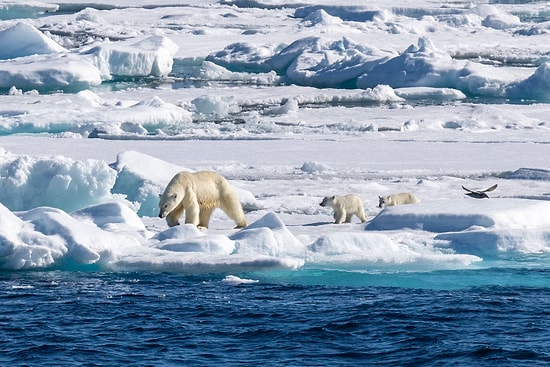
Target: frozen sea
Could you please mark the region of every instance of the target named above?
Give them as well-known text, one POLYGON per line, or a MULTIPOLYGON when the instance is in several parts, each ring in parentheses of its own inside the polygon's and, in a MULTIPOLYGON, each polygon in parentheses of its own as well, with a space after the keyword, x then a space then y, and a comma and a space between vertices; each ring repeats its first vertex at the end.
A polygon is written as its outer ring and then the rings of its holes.
POLYGON ((379 365, 396 366, 547 366, 550 362, 550 5, 544 1, 349 1, 344 4, 326 0, 116 1, 61 0, 48 2, 0 0, 0 289, 0 366, 207 366, 260 365, 321 366, 379 365), (220 211, 215 211, 208 230, 185 225, 170 228, 158 215, 158 195, 177 171, 214 170, 227 178, 239 197, 250 225, 240 230, 220 211), (325 195, 358 194, 365 208, 367 223, 334 224, 332 209, 318 205, 325 195), (378 208, 379 196, 412 191, 421 203, 378 208), (484 199, 468 196, 464 188, 480 190, 497 185, 484 199))

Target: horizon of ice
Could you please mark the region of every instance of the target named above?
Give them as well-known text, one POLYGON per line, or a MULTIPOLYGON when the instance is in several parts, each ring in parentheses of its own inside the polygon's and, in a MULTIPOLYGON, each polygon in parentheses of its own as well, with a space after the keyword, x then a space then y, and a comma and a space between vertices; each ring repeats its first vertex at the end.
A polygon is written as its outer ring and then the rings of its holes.
MULTIPOLYGON (((461 89, 483 89, 486 96, 515 96, 519 99, 531 97, 542 101, 547 98, 550 82, 549 64, 543 64, 529 77, 521 81, 508 83, 503 80, 497 80, 492 76, 482 77, 479 70, 469 70, 466 77, 461 77, 460 85, 417 86, 411 87, 409 83, 398 83, 399 88, 381 84, 362 90, 318 89, 305 90, 301 93, 271 100, 247 98, 236 96, 204 96, 175 103, 158 96, 146 96, 141 100, 106 100, 90 90, 84 90, 75 94, 57 94, 44 96, 51 104, 33 103, 38 92, 26 92, 11 85, 9 96, 1 96, 0 112, 2 119, 0 134, 4 135, 33 132, 57 133, 62 132, 89 137, 116 137, 120 138, 137 136, 150 137, 154 136, 163 137, 199 133, 204 130, 192 122, 222 119, 241 114, 250 105, 269 105, 260 113, 267 115, 293 114, 301 105, 314 104, 347 104, 360 103, 389 104, 393 103, 405 105, 424 99, 450 101, 465 99, 467 95, 461 89), (67 104, 75 105, 75 110, 60 108, 55 115, 50 113, 50 106, 63 106, 67 104), (10 102, 20 100, 15 111, 10 102)), ((58 86, 66 83, 65 76, 73 77, 72 87, 79 83, 87 84, 90 79, 98 81, 102 78, 98 69, 92 66, 90 74, 80 67, 81 61, 71 54, 67 55, 56 53, 47 56, 55 61, 50 72, 56 77, 48 80, 58 86), (57 62, 64 62, 63 71, 59 71, 57 62)), ((37 63, 32 62, 22 69, 20 60, 12 65, 0 67, 0 75, 8 69, 12 70, 10 85, 16 79, 26 80, 26 75, 36 72, 37 63)), ((542 128, 541 121, 518 114, 513 120, 508 113, 495 122, 510 118, 512 124, 533 128, 542 128)), ((443 121, 441 125, 430 125, 423 128, 457 128, 463 126, 452 121, 443 121)), ((476 121, 475 111, 469 129, 475 128, 477 123, 481 129, 492 128, 483 121, 476 121)), ((250 124, 242 128, 263 130, 261 125, 250 124)), ((387 76, 390 81, 393 77, 393 69, 388 67, 387 76)), ((40 65, 40 74, 48 66, 48 62, 40 65)), ((254 122, 254 113, 243 114, 254 122)), ((19 59, 32 59, 40 56, 27 56, 19 59)), ((492 108, 480 105, 474 109, 492 108)), ((34 86, 44 83, 40 78, 34 86)), ((232 129, 241 129, 240 126, 231 126, 232 129)), ((495 75, 488 70, 488 75, 495 75)))
POLYGON ((54 13, 59 9, 59 5, 56 4, 38 1, 5 1, 0 2, 0 20, 18 19, 25 18, 32 18, 40 16, 46 13, 54 13))
MULTIPOLYGON (((360 231, 331 232, 330 227, 320 228, 316 237, 296 237, 276 213, 255 203, 257 210, 263 210, 265 214, 245 228, 233 233, 211 233, 186 225, 163 229, 155 233, 147 229, 137 211, 138 206, 152 206, 158 191, 179 167, 143 154, 129 151, 120 154, 116 162, 110 165, 92 160, 77 162, 61 157, 41 159, 14 155, 5 152, 0 170, 14 179, 12 186, 3 188, 1 202, 8 202, 11 196, 20 197, 22 202, 32 197, 37 187, 45 187, 40 196, 48 205, 34 201, 14 210, 0 204, 0 269, 68 269, 126 271, 132 270, 181 272, 192 274, 217 272, 237 274, 246 271, 274 270, 326 265, 358 270, 393 266, 419 270, 466 268, 487 259, 497 258, 504 253, 534 253, 549 252, 550 203, 545 201, 514 199, 424 201, 420 204, 385 208, 360 231), (73 197, 70 204, 53 199, 70 194, 88 196, 80 202, 73 197), (92 186, 104 194, 88 195, 92 186), (131 193, 124 193, 125 188, 138 189, 131 193), (97 172, 103 172, 109 179, 100 178, 97 172), (114 188, 114 180, 119 182, 116 194, 114 188), (417 241, 411 241, 408 236, 418 236, 417 241), (72 209, 55 208, 56 204, 72 209)), ((511 175, 511 179, 531 176, 533 172, 523 169, 511 175)), ((543 172, 537 171, 542 180, 547 179, 543 172)))
MULTIPOLYGON (((426 36, 420 36, 416 44, 412 44, 403 50, 380 49, 353 41, 353 31, 349 36, 332 38, 329 34, 300 38, 288 44, 272 45, 255 45, 242 42, 228 45, 222 50, 204 56, 203 65, 207 70, 209 61, 226 70, 224 79, 242 80, 244 73, 250 81, 264 78, 268 84, 275 73, 284 81, 303 86, 346 89, 351 88, 368 89, 384 84, 394 88, 409 87, 454 88, 469 97, 505 98, 515 100, 550 101, 550 75, 547 71, 549 62, 543 58, 536 61, 538 68, 526 77, 508 73, 504 69, 471 60, 455 59, 426 36)), ((178 47, 168 36, 157 34, 114 41, 97 41, 91 45, 84 45, 70 51, 63 51, 61 46, 53 47, 54 41, 44 35, 37 38, 39 31, 30 25, 18 25, 0 31, 0 38, 19 40, 16 47, 25 50, 24 54, 6 52, 0 65, 1 88, 52 90, 61 89, 72 91, 87 89, 118 77, 147 77, 164 78, 171 74, 178 47), (55 75, 55 70, 64 69, 67 58, 72 66, 61 76, 55 75), (21 60, 27 64, 27 73, 18 72, 16 66, 21 60), (58 51, 43 55, 45 49, 58 51), (10 37, 15 31, 18 37, 10 37), (26 57, 19 61, 17 56, 26 57)), ((313 27, 320 24, 329 29, 338 26, 342 20, 351 21, 357 17, 370 22, 387 22, 392 17, 381 11, 368 10, 362 7, 321 5, 299 7, 295 12, 296 18, 303 19, 304 26, 313 27)), ((468 9, 446 15, 451 18, 467 16, 481 26, 506 31, 520 28, 522 24, 519 18, 493 6, 481 4, 468 9)), ((180 73, 193 73, 185 68, 180 73)), ((220 72, 214 72, 214 81, 220 72)), ((95 22, 92 17, 86 21, 95 22)), ((208 72, 201 76, 208 78, 208 72)))
MULTIPOLYGON (((96 39, 68 50, 53 42, 55 38, 27 23, 19 21, 0 31, 0 38, 6 46, 0 53, 0 87, 9 94, 0 106, 1 123, 0 134, 5 135, 21 133, 56 133, 86 137, 127 138, 162 138, 203 134, 212 137, 216 128, 205 130, 193 123, 206 121, 216 123, 234 117, 253 123, 245 126, 223 126, 239 132, 245 128, 251 134, 264 132, 272 127, 253 124, 257 118, 253 112, 246 112, 250 106, 268 106, 259 113, 266 116, 291 115, 304 105, 343 104, 384 104, 403 107, 426 99, 445 102, 471 98, 508 99, 514 102, 545 102, 550 100, 550 63, 543 56, 533 60, 528 56, 514 55, 514 62, 532 64, 537 67, 511 72, 507 67, 454 57, 427 36, 419 36, 416 42, 403 49, 379 48, 355 41, 353 32, 346 37, 332 36, 330 32, 320 32, 321 36, 301 37, 289 43, 265 44, 232 43, 219 51, 193 58, 192 62, 178 55, 178 45, 159 30, 148 36, 129 35, 117 41, 96 39), (168 102, 161 90, 137 100, 124 98, 104 99, 92 90, 105 83, 125 77, 161 79, 190 74, 202 80, 233 80, 238 83, 276 85, 290 82, 303 89, 293 94, 269 98, 208 95, 168 102), (48 104, 33 103, 32 96, 62 90, 65 94, 52 93, 46 96, 54 107, 76 104, 75 111, 57 107, 57 114, 51 114, 48 104), (173 74, 173 64, 178 62, 178 72, 173 74)), ((518 32, 527 25, 492 5, 480 4, 463 9, 415 9, 392 8, 377 10, 355 5, 306 5, 295 8, 295 17, 305 20, 302 27, 323 27, 328 30, 341 25, 338 19, 352 22, 359 19, 381 27, 403 13, 427 23, 434 20, 428 17, 439 16, 438 21, 453 24, 466 19, 477 27, 490 27, 509 32, 518 32)), ((425 125, 406 120, 397 129, 404 130, 429 128, 483 130, 499 128, 498 123, 488 127, 485 121, 476 121, 475 117, 462 123, 451 120, 425 125)), ((519 115, 513 119, 506 114, 500 118, 514 121, 501 124, 506 127, 545 128, 545 124, 535 118, 519 115)), ((77 19, 97 25, 101 18, 94 9, 85 9, 78 13, 77 19)), ((532 25, 540 30, 536 35, 545 32, 545 24, 532 25)), ((375 132, 379 127, 373 124, 367 128, 375 132)))
POLYGON ((209 55, 206 59, 234 71, 252 70, 258 73, 265 73, 273 71, 288 78, 290 82, 300 85, 321 88, 351 88, 368 89, 384 84, 393 88, 422 87, 454 89, 468 96, 497 97, 520 100, 549 101, 550 76, 547 72, 549 62, 542 63, 533 74, 522 80, 501 70, 496 74, 494 66, 486 65, 469 61, 453 59, 449 54, 440 50, 426 37, 419 38, 417 45, 411 45, 400 54, 390 53, 384 54, 381 50, 369 49, 355 43, 348 38, 335 41, 330 41, 321 37, 312 37, 298 40, 277 53, 262 59, 252 56, 258 54, 258 49, 246 44, 230 44, 224 51, 209 55))

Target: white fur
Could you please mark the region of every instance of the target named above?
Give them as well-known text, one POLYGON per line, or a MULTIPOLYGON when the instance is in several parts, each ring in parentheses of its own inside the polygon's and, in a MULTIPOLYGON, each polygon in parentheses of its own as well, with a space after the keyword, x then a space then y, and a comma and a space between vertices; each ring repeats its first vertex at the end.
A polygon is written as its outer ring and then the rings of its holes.
POLYGON ((366 222, 366 216, 364 210, 363 204, 361 200, 358 196, 351 194, 344 196, 326 196, 320 204, 322 206, 331 206, 334 210, 334 214, 335 224, 350 223, 353 215, 356 215, 362 222, 366 222))
POLYGON ((393 194, 385 197, 379 196, 379 207, 382 208, 386 206, 390 206, 406 204, 413 204, 421 202, 414 194, 406 192, 407 193, 403 193, 393 194))
POLYGON ((179 219, 185 211, 185 223, 190 223, 200 227, 208 228, 210 217, 215 208, 221 208, 228 216, 236 222, 238 228, 242 228, 247 226, 247 222, 241 205, 237 196, 225 178, 217 173, 208 171, 202 171, 193 173, 181 172, 175 175, 167 186, 163 194, 160 195, 159 208, 159 217, 166 218, 167 223, 171 227, 179 224, 179 219))

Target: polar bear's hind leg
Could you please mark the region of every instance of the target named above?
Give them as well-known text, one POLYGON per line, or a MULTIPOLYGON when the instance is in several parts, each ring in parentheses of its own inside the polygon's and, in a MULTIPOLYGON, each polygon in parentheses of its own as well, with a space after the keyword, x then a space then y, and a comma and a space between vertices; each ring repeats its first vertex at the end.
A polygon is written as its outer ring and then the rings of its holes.
POLYGON ((233 192, 232 194, 228 194, 220 204, 220 209, 222 209, 227 216, 233 220, 236 224, 236 228, 243 228, 247 226, 247 220, 244 214, 241 204, 236 195, 233 192))
POLYGON ((334 213, 335 224, 339 224, 343 223, 346 218, 346 211, 342 209, 338 210, 335 210, 334 213))
POLYGON ((353 217, 353 213, 348 213, 347 212, 346 217, 345 223, 351 223, 352 217, 353 217))

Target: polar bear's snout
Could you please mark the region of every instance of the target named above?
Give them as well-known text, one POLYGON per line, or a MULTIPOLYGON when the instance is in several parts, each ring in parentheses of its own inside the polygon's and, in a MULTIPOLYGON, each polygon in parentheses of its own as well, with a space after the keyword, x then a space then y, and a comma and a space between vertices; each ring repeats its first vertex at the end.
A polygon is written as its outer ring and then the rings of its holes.
POLYGON ((161 207, 160 208, 158 217, 161 218, 165 218, 167 214, 167 206, 165 205, 161 207))
POLYGON ((323 207, 327 206, 327 204, 330 198, 328 197, 324 197, 322 201, 319 205, 323 207))

